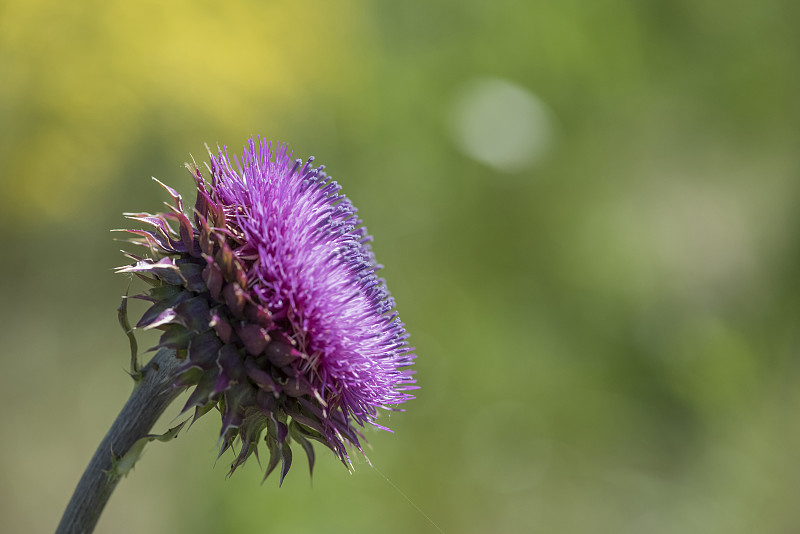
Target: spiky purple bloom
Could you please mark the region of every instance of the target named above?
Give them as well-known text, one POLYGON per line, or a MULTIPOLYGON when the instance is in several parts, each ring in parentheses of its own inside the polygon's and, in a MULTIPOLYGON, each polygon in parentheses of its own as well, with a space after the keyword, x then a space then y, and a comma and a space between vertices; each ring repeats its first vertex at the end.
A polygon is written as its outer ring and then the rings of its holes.
POLYGON ((158 347, 174 348, 184 360, 178 386, 195 385, 184 411, 195 407, 195 419, 216 406, 222 414, 221 454, 240 438, 241 450, 231 466, 231 473, 257 450, 262 435, 271 454, 265 479, 281 460, 281 482, 291 464, 291 442, 303 446, 313 470, 314 454, 309 438, 327 445, 347 466, 348 445, 361 450, 359 426, 377 425, 378 408, 390 410, 413 397, 407 391, 415 388, 410 366, 414 357, 384 281, 375 274, 379 269, 369 244, 371 240, 350 201, 340 193, 340 186, 309 160, 293 160, 286 146, 250 139, 241 159, 229 158, 225 149, 210 155, 209 183, 196 165, 188 166, 197 184, 197 198, 191 220, 184 212, 180 195, 165 185, 175 204, 167 214, 126 214, 130 218, 153 226, 153 230, 128 230, 151 251, 148 257, 129 256, 137 262, 120 270, 144 277, 154 287, 143 297, 153 303, 136 326, 164 330, 158 347))

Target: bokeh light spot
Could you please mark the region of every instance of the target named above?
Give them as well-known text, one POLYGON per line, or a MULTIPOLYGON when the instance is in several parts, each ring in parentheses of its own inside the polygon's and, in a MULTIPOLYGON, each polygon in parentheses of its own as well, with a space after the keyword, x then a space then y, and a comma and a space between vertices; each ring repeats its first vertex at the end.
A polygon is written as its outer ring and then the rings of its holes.
POLYGON ((540 99, 527 89, 506 80, 495 78, 480 78, 469 81, 460 88, 453 100, 450 121, 451 132, 455 145, 466 155, 497 170, 508 172, 517 172, 529 168, 542 159, 552 144, 552 124, 551 113, 540 99))

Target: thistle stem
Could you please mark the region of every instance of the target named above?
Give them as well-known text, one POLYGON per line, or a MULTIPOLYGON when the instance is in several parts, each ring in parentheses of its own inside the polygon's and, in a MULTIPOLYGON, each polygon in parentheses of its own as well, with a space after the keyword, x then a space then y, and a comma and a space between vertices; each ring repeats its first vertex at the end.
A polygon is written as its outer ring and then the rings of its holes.
POLYGON ((56 534, 91 534, 121 475, 112 471, 112 460, 123 457, 138 440, 147 436, 152 427, 169 405, 185 388, 173 387, 180 361, 175 357, 175 350, 161 349, 142 370, 142 378, 135 386, 133 392, 97 449, 80 480, 56 530, 56 534))

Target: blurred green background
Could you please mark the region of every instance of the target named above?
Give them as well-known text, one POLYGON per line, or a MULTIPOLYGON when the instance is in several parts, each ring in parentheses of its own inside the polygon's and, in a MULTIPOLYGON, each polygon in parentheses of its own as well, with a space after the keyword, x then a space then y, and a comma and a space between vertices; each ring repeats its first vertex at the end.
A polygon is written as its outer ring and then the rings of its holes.
MULTIPOLYGON (((4 532, 52 532, 83 468, 130 391, 126 341, 114 312, 129 281, 111 270, 125 261, 109 229, 126 226, 122 211, 158 211, 165 196, 151 175, 191 195, 184 160, 205 158, 204 143, 228 145, 236 153, 250 134, 288 141, 300 157, 315 155, 344 186, 375 238, 375 250, 418 352, 419 397, 388 422, 396 434, 368 430, 373 468, 360 459, 352 476, 322 449, 312 485, 300 460, 280 490, 274 478, 262 486, 255 461, 226 480, 228 456, 214 467, 218 421, 207 416, 172 444, 154 443, 111 500, 96 532, 281 532, 304 533, 440 532, 416 507, 447 533, 784 533, 800 531, 800 328, 800 215, 800 35, 795 1, 664 0, 395 2, 391 0, 172 2, 7 0, 0 2, 0 221, 3 233, 0 310, 2 430, 0 508, 4 532)), ((177 404, 157 428, 163 431, 177 414, 177 404)))

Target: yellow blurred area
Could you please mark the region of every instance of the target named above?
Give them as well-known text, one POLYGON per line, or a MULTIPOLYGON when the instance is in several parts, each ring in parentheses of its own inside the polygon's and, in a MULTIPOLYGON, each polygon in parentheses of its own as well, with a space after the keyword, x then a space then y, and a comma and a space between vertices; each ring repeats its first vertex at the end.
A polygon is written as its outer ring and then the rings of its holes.
POLYGON ((314 95, 323 83, 328 93, 346 92, 363 74, 363 65, 353 60, 353 53, 361 44, 353 38, 362 23, 357 2, 204 2, 186 1, 165 2, 87 1, 76 2, 14 1, 5 3, 0 21, 0 98, 4 102, 1 152, 5 169, 0 191, 7 204, 3 217, 26 224, 64 220, 86 208, 96 189, 106 187, 120 171, 121 156, 141 136, 148 117, 192 117, 197 123, 214 124, 212 131, 239 131, 290 113, 314 95))

